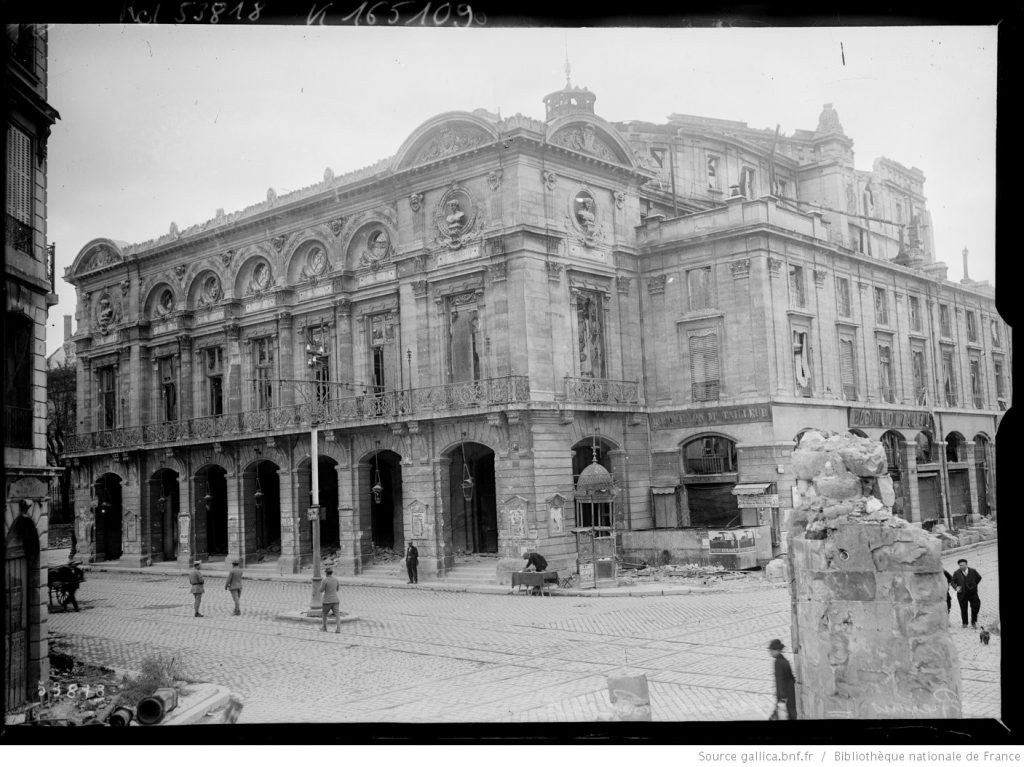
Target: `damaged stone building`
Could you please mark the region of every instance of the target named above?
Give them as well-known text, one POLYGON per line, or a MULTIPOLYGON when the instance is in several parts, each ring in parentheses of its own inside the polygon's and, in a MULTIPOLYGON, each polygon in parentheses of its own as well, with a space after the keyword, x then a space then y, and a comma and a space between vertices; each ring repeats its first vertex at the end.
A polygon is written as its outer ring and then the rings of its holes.
POLYGON ((79 546, 94 558, 132 562, 279 556, 279 568, 291 572, 308 563, 312 553, 311 485, 317 475, 322 539, 345 573, 361 573, 376 548, 418 544, 421 572, 444 575, 463 553, 494 554, 496 575, 521 567, 523 551, 540 550, 556 570, 575 568, 578 528, 597 529, 626 561, 714 561, 741 568, 765 562, 785 547, 784 520, 793 503, 790 457, 804 428, 851 431, 883 442, 904 518, 916 524, 960 524, 976 513, 995 514, 994 437, 1001 410, 1009 406, 1010 339, 987 284, 950 282, 934 248, 921 171, 884 158, 862 172, 833 107, 826 104, 815 128, 787 136, 729 121, 673 114, 665 124, 611 123, 595 114, 596 94, 567 83, 544 98, 545 120, 475 111, 442 113, 426 121, 387 159, 279 197, 272 188, 260 203, 136 245, 101 236, 82 247, 66 278, 77 287, 78 431, 67 453, 75 487, 79 546), (576 479, 595 462, 613 478, 605 503, 582 502, 576 479))

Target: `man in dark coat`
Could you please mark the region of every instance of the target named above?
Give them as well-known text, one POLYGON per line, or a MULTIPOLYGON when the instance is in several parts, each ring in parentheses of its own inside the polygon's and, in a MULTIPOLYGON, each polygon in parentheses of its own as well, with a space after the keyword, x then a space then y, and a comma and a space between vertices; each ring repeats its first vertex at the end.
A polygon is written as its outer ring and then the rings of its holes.
MULTIPOLYGON (((526 566, 522 570, 524 573, 532 567, 538 572, 545 572, 547 565, 547 561, 543 556, 536 552, 523 553, 523 559, 527 560, 526 566)), ((542 588, 534 586, 531 590, 531 594, 541 594, 542 588)))
POLYGON ((962 625, 965 629, 968 624, 968 604, 971 609, 971 628, 977 628, 977 618, 980 607, 980 598, 978 592, 978 586, 982 578, 978 571, 968 567, 967 559, 960 559, 957 564, 959 568, 953 573, 952 584, 956 591, 961 613, 962 625))
POLYGON ((784 644, 778 639, 773 639, 769 645, 770 654, 775 658, 774 666, 777 702, 785 704, 789 720, 797 720, 795 680, 790 663, 782 654, 784 644))
POLYGON ((414 584, 418 583, 418 548, 410 540, 406 554, 406 566, 409 579, 408 584, 414 584))
POLYGON ((199 611, 204 591, 204 578, 200 571, 201 569, 201 561, 195 561, 193 569, 189 573, 190 590, 194 598, 194 617, 204 617, 199 611))
POLYGON ((240 566, 240 560, 235 559, 232 563, 232 567, 228 574, 225 585, 225 589, 230 591, 234 604, 234 608, 233 615, 240 615, 240 598, 242 587, 242 578, 243 572, 240 566))

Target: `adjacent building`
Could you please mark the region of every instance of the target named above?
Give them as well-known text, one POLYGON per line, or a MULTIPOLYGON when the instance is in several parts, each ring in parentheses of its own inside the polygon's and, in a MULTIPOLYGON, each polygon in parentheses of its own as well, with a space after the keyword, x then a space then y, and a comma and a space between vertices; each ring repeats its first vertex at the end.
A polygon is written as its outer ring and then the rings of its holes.
POLYGON ((47 40, 44 26, 6 25, 6 39, 6 173, 4 367, 5 577, 5 711, 34 699, 37 684, 48 678, 48 651, 46 625, 46 567, 40 554, 46 549, 51 470, 47 466, 46 435, 47 410, 45 357, 45 332, 47 312, 57 301, 54 286, 54 249, 46 243, 46 149, 51 127, 60 116, 47 102, 47 40))
POLYGON ((523 551, 540 550, 556 570, 576 567, 578 529, 587 528, 586 544, 633 562, 713 560, 740 567, 766 561, 785 548, 785 516, 792 507, 791 452, 805 428, 852 431, 884 441, 898 492, 897 510, 914 523, 964 525, 975 514, 995 514, 993 436, 1009 400, 1010 340, 987 284, 950 283, 934 251, 921 171, 883 159, 861 172, 834 108, 826 104, 816 129, 785 136, 729 121, 673 115, 665 125, 607 122, 594 113, 595 93, 567 84, 547 97, 545 120, 475 111, 442 113, 417 128, 391 158, 279 197, 271 188, 265 201, 138 245, 100 237, 84 245, 65 277, 77 287, 78 435, 68 440, 80 549, 95 560, 277 559, 282 570, 294 571, 309 562, 316 514, 322 539, 347 573, 359 573, 377 548, 417 542, 423 571, 444 575, 463 553, 494 553, 498 574, 521 567, 523 551))

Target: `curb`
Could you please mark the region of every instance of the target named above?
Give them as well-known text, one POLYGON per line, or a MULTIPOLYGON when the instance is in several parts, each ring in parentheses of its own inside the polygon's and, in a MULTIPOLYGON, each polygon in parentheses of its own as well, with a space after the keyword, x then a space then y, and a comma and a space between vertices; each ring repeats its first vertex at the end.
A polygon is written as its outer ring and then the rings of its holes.
MULTIPOLYGON (((301 622, 317 624, 322 624, 322 617, 308 615, 304 612, 298 613, 279 613, 275 616, 275 620, 301 622)), ((350 623, 360 620, 360 616, 350 613, 340 617, 340 623, 350 623)), ((331 617, 328 617, 328 623, 332 622, 331 617)))

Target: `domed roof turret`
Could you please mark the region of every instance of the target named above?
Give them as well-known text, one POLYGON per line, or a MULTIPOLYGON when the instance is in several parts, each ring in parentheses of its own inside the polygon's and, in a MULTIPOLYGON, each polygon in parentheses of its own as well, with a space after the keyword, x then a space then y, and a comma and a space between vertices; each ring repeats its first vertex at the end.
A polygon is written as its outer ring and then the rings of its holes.
POLYGON ((598 503, 611 501, 617 492, 612 476, 604 467, 597 463, 596 451, 591 464, 584 469, 579 476, 576 487, 575 497, 579 500, 598 503))
POLYGON ((546 106, 546 121, 550 122, 562 116, 574 114, 594 114, 594 104, 597 96, 584 87, 580 88, 573 87, 570 80, 570 66, 567 60, 566 65, 566 86, 562 90, 556 91, 544 97, 544 102, 546 106))

